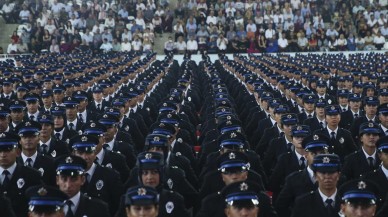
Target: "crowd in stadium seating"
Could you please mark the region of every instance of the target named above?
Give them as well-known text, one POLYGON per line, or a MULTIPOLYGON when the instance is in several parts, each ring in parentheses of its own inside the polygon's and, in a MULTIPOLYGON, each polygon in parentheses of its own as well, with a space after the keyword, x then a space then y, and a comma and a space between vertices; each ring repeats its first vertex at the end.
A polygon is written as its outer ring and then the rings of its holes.
POLYGON ((215 0, 211 1, 199 0, 179 0, 175 6, 167 1, 142 0, 125 2, 101 1, 87 2, 62 0, 45 1, 37 3, 27 1, 19 3, 6 0, 1 6, 1 12, 6 22, 16 22, 22 24, 12 37, 13 42, 7 50, 8 53, 38 52, 43 49, 53 52, 68 52, 92 50, 97 51, 127 51, 132 50, 146 53, 152 51, 155 37, 161 36, 165 32, 173 32, 175 37, 165 42, 165 52, 186 53, 195 53, 205 51, 209 53, 223 52, 238 53, 324 51, 351 51, 388 49, 386 42, 388 34, 387 11, 387 0, 368 1, 362 0, 341 1, 273 0, 215 0))

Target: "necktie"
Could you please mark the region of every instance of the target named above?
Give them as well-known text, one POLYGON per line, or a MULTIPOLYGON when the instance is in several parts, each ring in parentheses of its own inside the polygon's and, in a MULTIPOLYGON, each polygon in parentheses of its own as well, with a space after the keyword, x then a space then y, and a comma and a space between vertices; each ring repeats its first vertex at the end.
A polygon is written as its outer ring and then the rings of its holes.
POLYGON ((111 150, 110 146, 108 145, 110 144, 103 144, 103 148, 107 150, 111 150))
POLYGON ((371 169, 374 169, 374 158, 372 157, 368 157, 368 162, 371 169))
POLYGON ((79 119, 83 124, 84 122, 84 120, 82 114, 79 114, 79 119))
POLYGON ((300 158, 300 169, 304 169, 306 166, 305 162, 305 158, 303 156, 301 157, 300 158))
POLYGON ((69 126, 70 130, 74 130, 74 124, 73 123, 69 123, 69 126))
POLYGON ((355 113, 354 115, 354 119, 357 119, 359 117, 358 113, 355 113))
POLYGON ((40 146, 41 150, 42 155, 43 154, 47 154, 48 150, 48 146, 45 144, 43 144, 40 146))
POLYGON ((308 115, 308 118, 312 118, 312 115, 308 115))
POLYGON ((140 109, 142 109, 142 106, 140 105, 137 107, 140 109))
POLYGON ((32 159, 31 158, 27 158, 25 162, 25 166, 32 167, 32 159))
POLYGON ((99 165, 100 165, 99 158, 97 156, 94 161, 94 163, 98 164, 99 165))
POLYGON ((331 140, 335 140, 336 138, 335 132, 331 132, 331 140))
POLYGON ((55 133, 55 137, 59 140, 60 140, 60 135, 62 134, 58 133, 55 133))
POLYGON ((97 109, 100 110, 101 110, 101 104, 97 104, 97 109))
POLYGON ((287 150, 291 150, 291 148, 293 144, 291 143, 287 143, 287 150))
POLYGON ((74 217, 74 214, 71 208, 72 208, 73 204, 74 203, 70 200, 68 200, 67 199, 66 204, 68 208, 68 210, 66 216, 67 217, 74 217))
POLYGON ((130 111, 130 114, 133 114, 134 112, 134 110, 132 108, 130 111))
POLYGON ((324 126, 323 122, 319 122, 320 128, 324 128, 324 126))
POLYGON ((89 173, 85 173, 85 182, 83 186, 84 189, 87 190, 88 186, 90 179, 89 181, 90 177, 90 174, 89 173))
POLYGON ((326 202, 326 207, 329 215, 327 216, 332 216, 333 212, 334 212, 333 207, 333 200, 328 198, 327 200, 326 198, 325 204, 326 202))
POLYGON ((341 110, 344 112, 348 111, 344 108, 341 110))
POLYGON ((3 183, 2 184, 5 189, 9 184, 10 182, 10 176, 9 178, 10 172, 8 170, 4 170, 2 174, 3 175, 4 175, 3 183))
POLYGON ((30 120, 33 121, 34 121, 34 116, 32 115, 30 115, 30 120))

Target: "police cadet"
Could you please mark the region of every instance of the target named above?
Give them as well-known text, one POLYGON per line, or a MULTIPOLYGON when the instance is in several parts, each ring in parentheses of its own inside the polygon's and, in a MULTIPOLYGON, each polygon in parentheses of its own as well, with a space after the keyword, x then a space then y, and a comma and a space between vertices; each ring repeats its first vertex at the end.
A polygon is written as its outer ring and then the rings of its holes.
POLYGON ((53 116, 54 126, 54 130, 53 134, 55 138, 56 139, 64 142, 69 143, 70 138, 77 134, 77 132, 73 130, 69 130, 66 126, 66 112, 64 107, 62 106, 53 106, 51 110, 51 115, 53 116))
POLYGON ((18 217, 26 217, 28 210, 28 203, 27 199, 24 194, 26 189, 31 186, 41 184, 41 174, 33 168, 27 167, 22 164, 17 164, 16 161, 19 152, 18 147, 18 141, 21 139, 18 135, 10 133, 0 133, 0 182, 1 180, 0 192, 3 194, 11 201, 13 210, 18 217))
POLYGON ((16 130, 21 139, 20 138, 21 155, 17 158, 17 162, 22 165, 31 167, 39 171, 45 184, 50 185, 55 185, 54 175, 55 173, 55 169, 53 165, 53 159, 47 156, 43 155, 38 152, 39 138, 39 134, 41 127, 39 123, 34 121, 27 121, 22 123, 17 126, 16 130))
POLYGON ((54 123, 52 115, 50 113, 44 112, 45 113, 41 113, 38 117, 38 121, 41 125, 41 128, 39 136, 40 139, 38 151, 40 154, 48 156, 52 158, 55 158, 62 155, 69 154, 70 152, 68 146, 68 144, 53 137, 54 127, 54 123))
MULTIPOLYGON (((167 167, 164 164, 164 159, 162 153, 152 152, 143 152, 139 154, 136 169, 132 170, 131 174, 132 178, 137 179, 138 183, 131 181, 127 182, 128 187, 136 185, 143 185, 155 189, 160 196, 159 209, 159 217, 170 216, 174 216, 178 217, 183 216, 189 216, 189 213, 185 206, 185 200, 180 193, 171 190, 182 184, 181 182, 185 180, 178 180, 185 177, 179 174, 183 171, 177 168, 167 167)), ((121 203, 119 211, 116 214, 116 216, 123 216, 124 210, 121 203)), ((185 198, 189 200, 189 196, 185 198)))
POLYGON ((280 123, 281 129, 283 133, 276 138, 273 138, 269 143, 269 145, 264 156, 263 162, 263 166, 268 177, 271 175, 276 164, 279 156, 282 154, 287 152, 291 150, 292 144, 292 127, 296 125, 298 123, 298 119, 296 114, 284 114, 281 116, 280 123))
POLYGON ((375 216, 377 208, 377 203, 378 205, 380 199, 379 194, 379 189, 377 185, 373 182, 368 180, 362 179, 357 179, 344 183, 339 189, 339 193, 341 200, 341 211, 342 216, 347 217, 356 217, 360 216, 365 217, 371 217, 375 216))
POLYGON ((337 154, 340 158, 342 163, 345 156, 356 151, 356 146, 349 131, 339 127, 340 117, 340 106, 336 105, 329 105, 325 107, 325 119, 327 124, 326 128, 314 131, 314 133, 321 134, 325 135, 331 139, 331 143, 329 147, 329 153, 333 153, 337 154))
MULTIPOLYGON (((86 135, 93 135, 98 137, 99 141, 96 147, 96 158, 95 163, 105 167, 111 168, 117 171, 120 175, 121 181, 124 183, 128 178, 130 169, 127 164, 126 157, 119 153, 112 151, 103 148, 104 140, 104 134, 107 131, 106 126, 100 123, 91 121, 84 124, 82 128, 82 132, 86 135)), ((131 170, 136 163, 136 158, 132 153, 134 162, 131 162, 131 170)))
POLYGON ((15 100, 11 102, 9 106, 10 112, 10 116, 9 125, 11 132, 12 130, 13 132, 17 125, 24 121, 24 110, 26 107, 26 103, 23 101, 19 100, 15 100))
POLYGON ((79 103, 77 109, 77 114, 78 120, 82 123, 86 123, 90 121, 91 120, 95 120, 96 117, 95 116, 93 112, 88 109, 87 110, 88 104, 89 102, 87 93, 84 91, 78 90, 73 93, 73 98, 77 99, 79 103))
POLYGON ((325 114, 325 108, 327 104, 323 99, 317 99, 315 102, 315 114, 312 118, 308 118, 303 121, 304 126, 305 125, 308 125, 310 128, 311 132, 314 132, 315 130, 322 129, 326 127, 325 114))
POLYGON ((376 142, 377 154, 381 162, 381 165, 375 170, 367 173, 362 176, 365 177, 365 178, 374 182, 379 186, 381 194, 381 197, 386 200, 386 196, 388 192, 388 188, 385 187, 388 186, 388 137, 386 136, 385 136, 381 138, 376 142))
POLYGON ((50 111, 53 106, 53 93, 51 89, 44 89, 41 94, 43 106, 40 108, 40 112, 42 113, 47 112, 45 113, 50 112, 50 111))
POLYGON ((377 97, 365 97, 364 100, 364 106, 363 111, 364 109, 364 114, 359 117, 360 118, 355 119, 350 128, 350 131, 353 137, 354 141, 358 141, 359 131, 358 133, 359 127, 360 125, 365 122, 374 122, 379 123, 379 121, 377 115, 377 110, 379 103, 377 97))
POLYGON ((348 98, 349 104, 349 108, 346 112, 342 112, 341 115, 341 120, 339 124, 340 127, 345 129, 349 130, 354 120, 355 120, 363 115, 363 113, 360 108, 361 108, 361 95, 354 93, 350 94, 349 95, 349 100, 348 98))
POLYGON ((66 217, 81 217, 86 216, 107 217, 111 216, 109 211, 108 204, 99 199, 86 196, 81 192, 81 188, 86 181, 86 176, 85 178, 87 164, 86 161, 79 157, 75 156, 68 155, 64 155, 55 160, 56 172, 56 183, 61 191, 67 195, 68 199, 64 208, 64 212, 66 215, 66 217))
POLYGON ((314 172, 314 176, 318 184, 318 189, 310 192, 301 196, 296 199, 294 209, 293 207, 292 217, 305 217, 318 216, 326 217, 339 216, 340 204, 341 200, 338 194, 337 188, 337 184, 339 180, 340 176, 341 163, 338 155, 332 154, 321 154, 314 157, 312 168, 314 172))
POLYGON ((276 216, 276 214, 268 215, 262 215, 263 210, 261 204, 267 202, 262 200, 259 195, 261 189, 256 183, 244 181, 242 182, 237 182, 227 186, 223 189, 221 193, 225 201, 225 207, 224 212, 226 217, 237 217, 244 216, 248 217, 265 216, 276 216))
POLYGON ((9 122, 10 120, 9 115, 10 117, 9 109, 5 107, 1 106, 0 109, 0 132, 11 132, 10 124, 9 122))
POLYGON ((302 155, 305 157, 307 164, 307 168, 295 172, 286 177, 283 188, 282 188, 278 197, 274 202, 276 210, 278 213, 279 217, 286 217, 291 215, 291 212, 295 199, 299 196, 316 189, 316 180, 312 169, 312 165, 314 157, 319 154, 326 154, 327 152, 330 141, 326 136, 319 134, 315 134, 305 137, 302 142, 302 146, 305 151, 305 155, 302 155))
POLYGON ((344 164, 342 168, 342 172, 349 180, 357 178, 361 175, 374 170, 377 169, 380 164, 380 160, 377 156, 376 145, 377 140, 381 137, 381 131, 379 125, 375 123, 371 122, 366 122, 361 125, 359 130, 360 136, 361 149, 353 153, 346 156, 344 164))
POLYGON ((159 211, 160 207, 159 203, 160 197, 158 193, 154 188, 140 185, 131 188, 126 192, 125 197, 125 211, 126 217, 136 217, 140 216, 149 217, 159 217, 163 216, 159 211))
POLYGON ((273 201, 276 201, 276 198, 282 188, 284 184, 285 178, 290 174, 296 171, 303 170, 306 168, 307 164, 305 156, 306 154, 305 150, 302 145, 303 139, 311 134, 309 126, 305 125, 297 125, 292 127, 291 132, 291 138, 292 140, 290 145, 290 149, 288 152, 281 154, 277 156, 278 159, 268 183, 268 190, 273 191, 273 201))
POLYGON ((35 94, 30 92, 31 93, 27 93, 24 97, 25 102, 26 100, 27 107, 27 111, 25 115, 25 120, 36 121, 38 121, 37 120, 39 113, 39 95, 35 94))
POLYGON ((225 204, 220 192, 224 187, 232 184, 232 183, 249 180, 255 183, 258 187, 258 191, 259 196, 263 201, 263 203, 259 205, 262 210, 261 216, 271 216, 275 215, 268 196, 264 193, 259 193, 260 192, 265 190, 260 176, 255 172, 250 170, 247 156, 243 153, 239 152, 229 152, 222 155, 218 158, 218 162, 219 170, 208 175, 204 182, 203 189, 201 189, 201 208, 196 216, 198 217, 207 216, 225 216, 224 209, 225 204))
POLYGON ((64 102, 66 114, 66 122, 65 124, 68 130, 69 129, 70 131, 74 131, 78 132, 81 128, 83 124, 78 118, 77 114, 79 101, 74 97, 68 96, 64 98, 64 102))
POLYGON ((388 103, 385 103, 378 106, 378 116, 380 124, 381 134, 387 136, 388 134, 388 103))
POLYGON ((53 217, 64 217, 65 215, 64 211, 65 201, 69 198, 66 194, 54 187, 41 185, 37 185, 31 187, 26 190, 26 195, 28 199, 29 210, 28 217, 44 217, 48 216, 53 217))
POLYGON ((96 157, 96 146, 99 142, 98 137, 91 135, 77 135, 70 139, 70 143, 69 144, 72 148, 73 154, 77 156, 81 157, 86 161, 87 165, 85 171, 85 183, 82 187, 81 191, 89 196, 99 198, 108 203, 111 216, 115 213, 119 204, 120 196, 123 192, 123 187, 122 183, 120 179, 120 175, 115 171, 109 168, 101 166, 95 163, 96 157))
POLYGON ((63 85, 59 84, 55 84, 53 87, 53 102, 54 100, 53 106, 64 106, 63 101, 64 97, 65 97, 64 93, 65 91, 65 87, 63 85))
POLYGON ((303 112, 299 114, 298 113, 298 118, 301 123, 305 122, 303 121, 309 118, 313 118, 315 115, 315 103, 317 99, 317 97, 313 94, 304 94, 302 100, 303 98, 303 112))
POLYGON ((93 87, 92 91, 93 95, 93 99, 87 108, 94 113, 102 115, 103 111, 104 111, 105 107, 109 106, 109 102, 103 100, 103 93, 102 95, 103 90, 100 86, 96 85, 98 86, 93 87))

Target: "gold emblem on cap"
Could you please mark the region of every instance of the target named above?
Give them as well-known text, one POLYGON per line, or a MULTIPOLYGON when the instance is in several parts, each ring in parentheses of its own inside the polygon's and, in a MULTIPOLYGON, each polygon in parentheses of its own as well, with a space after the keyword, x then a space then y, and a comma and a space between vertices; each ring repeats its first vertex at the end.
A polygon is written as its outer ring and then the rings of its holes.
POLYGON ((152 158, 152 154, 150 153, 148 153, 145 155, 145 159, 151 159, 152 158))
POLYGON ((147 192, 145 188, 139 188, 137 192, 139 196, 140 195, 146 195, 147 192))
POLYGON ((43 187, 41 188, 36 192, 41 196, 46 196, 47 194, 47 190, 43 187))
POLYGON ((365 182, 364 181, 360 181, 360 183, 359 181, 357 186, 359 190, 364 190, 367 186, 365 182))
POLYGON ((328 157, 324 157, 322 160, 323 163, 330 163, 330 158, 328 157))
POLYGON ((244 182, 240 184, 240 190, 243 191, 247 191, 248 189, 248 184, 244 182))
POLYGON ((158 142, 160 141, 160 137, 156 136, 153 138, 153 141, 158 142))
POLYGON ((65 161, 67 163, 73 163, 73 160, 70 156, 66 158, 65 161))
POLYGON ((83 136, 82 138, 81 136, 81 141, 84 142, 85 142, 89 139, 85 136, 83 136))
POLYGON ((224 112, 226 111, 225 108, 222 108, 221 111, 224 112))

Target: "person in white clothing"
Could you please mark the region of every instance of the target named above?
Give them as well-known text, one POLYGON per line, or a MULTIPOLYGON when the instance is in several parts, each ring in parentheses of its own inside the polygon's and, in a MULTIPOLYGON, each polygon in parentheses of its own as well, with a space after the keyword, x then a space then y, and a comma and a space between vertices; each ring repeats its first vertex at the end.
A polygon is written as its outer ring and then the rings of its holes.
POLYGON ((216 42, 217 43, 217 47, 219 51, 224 52, 225 52, 227 48, 228 42, 227 38, 224 37, 223 34, 219 34, 219 35, 216 42))
POLYGON ((15 40, 13 38, 11 42, 8 46, 7 49, 7 54, 13 54, 17 53, 17 45, 15 40))
POLYGON ((186 51, 187 46, 185 41, 184 41, 182 36, 180 36, 179 35, 178 40, 179 41, 175 42, 175 47, 178 54, 184 54, 186 51))
POLYGON ((136 52, 142 51, 142 41, 138 38, 140 37, 136 36, 134 37, 134 41, 132 41, 131 46, 132 44, 132 49, 136 52))
POLYGON ((272 38, 276 33, 274 29, 272 29, 272 25, 269 25, 267 30, 265 32, 265 38, 268 39, 272 39, 272 38))
POLYGON ((124 37, 124 40, 121 44, 121 51, 124 52, 130 52, 131 50, 131 44, 126 37, 125 39, 124 37))
POLYGON ((198 49, 198 42, 196 41, 194 36, 192 36, 187 42, 187 50, 190 54, 194 54, 197 53, 198 49))
POLYGON ((279 50, 280 52, 284 52, 287 51, 288 44, 288 40, 286 39, 286 35, 284 31, 279 37, 278 42, 279 50))
POLYGON ((103 44, 101 44, 100 49, 101 50, 105 53, 112 51, 113 47, 111 43, 109 42, 107 42, 109 41, 105 38, 104 37, 103 44))

